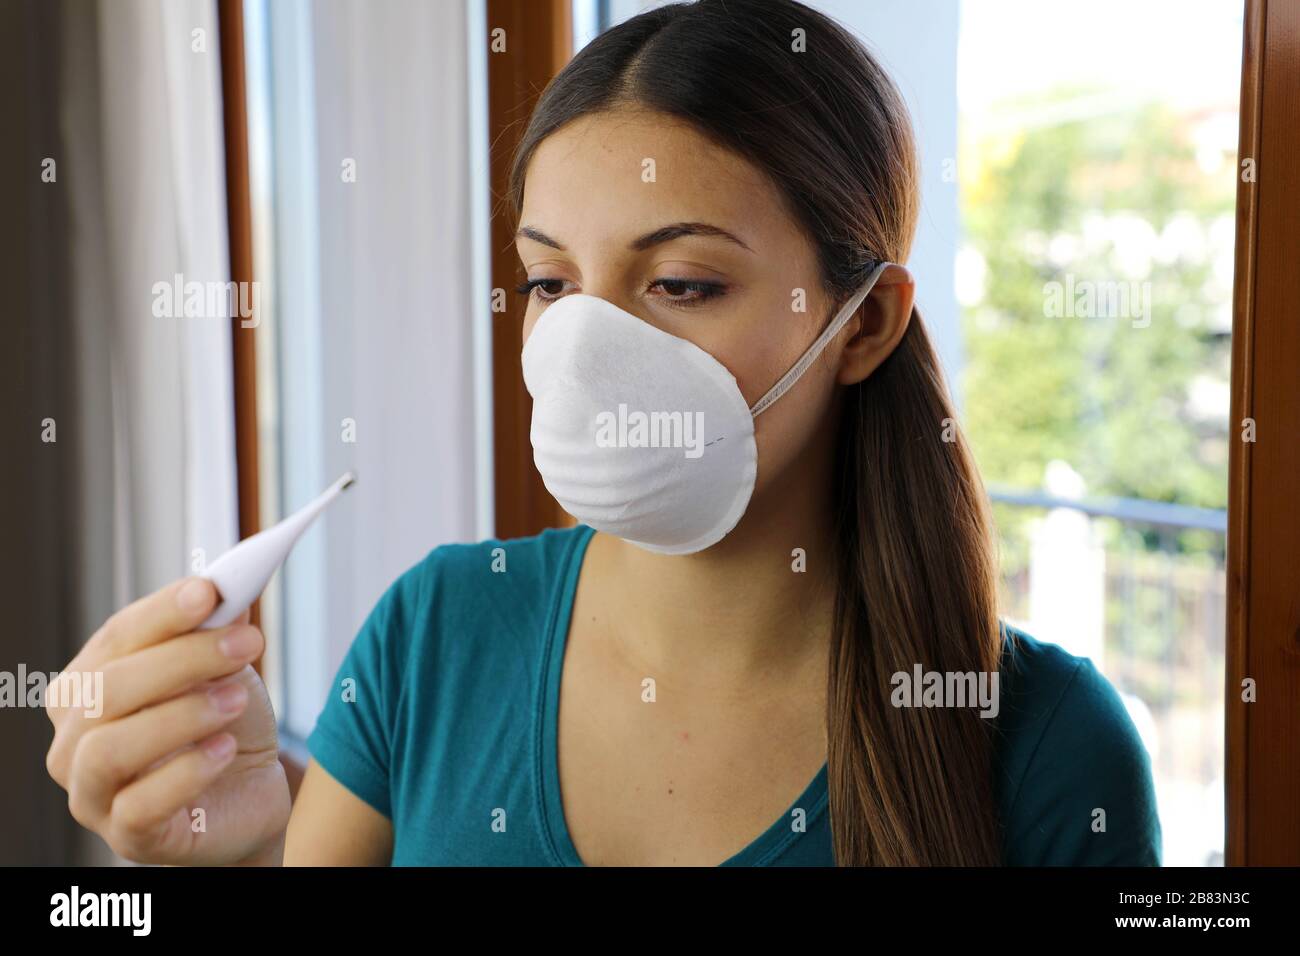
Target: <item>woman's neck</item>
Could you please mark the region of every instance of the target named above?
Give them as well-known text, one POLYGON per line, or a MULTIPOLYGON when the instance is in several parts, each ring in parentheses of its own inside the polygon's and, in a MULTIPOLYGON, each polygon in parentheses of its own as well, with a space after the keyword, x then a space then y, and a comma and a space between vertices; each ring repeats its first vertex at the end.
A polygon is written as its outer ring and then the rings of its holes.
POLYGON ((833 539, 829 495, 813 491, 822 484, 805 472, 755 498, 742 521, 723 541, 700 553, 677 556, 652 553, 614 537, 598 533, 590 542, 585 571, 604 594, 605 620, 612 622, 622 653, 649 672, 686 671, 712 683, 748 682, 770 677, 789 681, 805 667, 821 674, 825 666, 833 608, 834 578, 833 539))

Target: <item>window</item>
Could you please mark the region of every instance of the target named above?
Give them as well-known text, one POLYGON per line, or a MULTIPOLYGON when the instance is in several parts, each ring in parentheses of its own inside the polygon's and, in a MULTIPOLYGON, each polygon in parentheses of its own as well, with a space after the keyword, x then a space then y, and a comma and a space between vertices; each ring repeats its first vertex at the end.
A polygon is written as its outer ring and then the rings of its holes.
POLYGON ((267 677, 288 738, 303 739, 313 727, 339 663, 371 608, 389 584, 438 544, 491 535, 490 376, 486 346, 491 331, 482 225, 487 193, 485 163, 470 161, 481 123, 481 65, 472 69, 467 31, 483 17, 480 4, 438 4, 409 0, 382 5, 245 0, 256 265, 267 305, 259 331, 259 403, 264 527, 302 506, 347 470, 357 474, 357 485, 304 535, 263 599, 263 625, 268 637, 267 677))
POLYGON ((992 495, 1001 540, 1005 615, 1040 637, 1092 658, 1118 688, 1152 756, 1168 866, 1223 863, 1225 547, 1241 6, 1212 2, 1013 2, 963 5, 959 65, 960 140, 958 168, 963 235, 955 258, 965 360, 960 380, 966 424, 992 495))

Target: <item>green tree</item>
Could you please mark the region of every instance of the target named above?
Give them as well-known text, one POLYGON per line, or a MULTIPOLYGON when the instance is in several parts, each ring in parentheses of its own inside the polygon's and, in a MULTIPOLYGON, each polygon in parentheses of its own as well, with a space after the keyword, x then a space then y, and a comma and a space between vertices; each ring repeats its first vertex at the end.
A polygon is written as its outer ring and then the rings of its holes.
MULTIPOLYGON (((1023 126, 1013 131, 963 136, 962 199, 967 248, 981 256, 986 268, 982 297, 964 311, 967 357, 963 381, 966 425, 988 483, 1039 489, 1048 461, 1063 458, 1084 477, 1090 495, 1121 496, 1218 508, 1226 506, 1227 411, 1208 419, 1192 400, 1194 388, 1228 381, 1229 341, 1211 322, 1226 297, 1205 292, 1213 269, 1214 245, 1204 240, 1233 213, 1236 184, 1231 160, 1217 178, 1202 170, 1193 140, 1197 120, 1152 104, 1123 113, 1023 126), (1145 283, 1150 297, 1149 325, 1138 328, 1129 316, 1052 317, 1047 314, 1047 283, 1069 281, 1076 283, 1145 283)), ((1074 91, 1060 91, 1033 105, 1037 110, 1071 100, 1074 91)))

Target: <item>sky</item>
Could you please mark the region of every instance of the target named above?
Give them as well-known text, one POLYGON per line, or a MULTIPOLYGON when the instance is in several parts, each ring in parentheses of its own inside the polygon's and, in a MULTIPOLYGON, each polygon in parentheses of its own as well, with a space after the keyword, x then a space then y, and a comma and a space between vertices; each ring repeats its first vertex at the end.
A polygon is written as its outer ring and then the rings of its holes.
POLYGON ((957 93, 963 113, 978 113, 1005 96, 1067 83, 1101 84, 1121 91, 1131 99, 1136 96, 1161 99, 1173 105, 1237 106, 1241 64, 1242 0, 962 0, 957 93))

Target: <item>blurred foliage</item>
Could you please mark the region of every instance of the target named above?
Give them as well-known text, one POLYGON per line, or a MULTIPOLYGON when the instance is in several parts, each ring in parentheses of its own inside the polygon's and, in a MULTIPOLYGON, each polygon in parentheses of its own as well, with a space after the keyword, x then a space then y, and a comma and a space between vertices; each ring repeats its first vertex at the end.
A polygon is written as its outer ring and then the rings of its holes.
MULTIPOLYGON (((985 266, 981 297, 963 310, 966 357, 963 386, 966 427, 987 484, 1041 489, 1047 462, 1061 458, 1085 479, 1088 496, 1120 496, 1216 508, 1226 507, 1229 415, 1198 415, 1188 397, 1194 382, 1227 383, 1230 358, 1228 336, 1210 324, 1227 307, 1224 290, 1206 293, 1217 249, 1203 238, 1235 210, 1235 157, 1228 155, 1217 173, 1207 173, 1198 162, 1194 119, 1150 104, 1131 111, 973 133, 963 129, 961 181, 967 252, 977 252, 985 266), (1045 312, 1045 283, 1066 281, 1069 274, 1076 282, 1150 282, 1150 325, 1138 328, 1128 317, 1049 317, 1045 312)), ((1060 91, 1036 103, 1016 104, 1025 113, 1069 101, 1078 91, 1060 91)))

